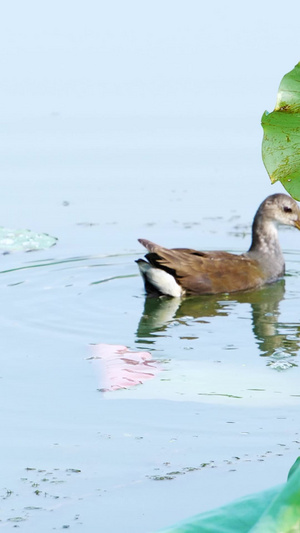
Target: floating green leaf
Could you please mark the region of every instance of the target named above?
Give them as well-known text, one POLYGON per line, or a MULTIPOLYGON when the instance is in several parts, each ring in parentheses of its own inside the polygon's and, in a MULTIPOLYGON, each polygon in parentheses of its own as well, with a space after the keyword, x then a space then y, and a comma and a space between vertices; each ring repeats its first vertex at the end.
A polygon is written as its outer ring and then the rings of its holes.
POLYGON ((0 250, 8 252, 23 251, 30 251, 37 250, 46 249, 56 244, 58 238, 56 238, 44 233, 36 233, 30 230, 17 230, 0 227, 0 250))
POLYGON ((286 74, 281 81, 278 92, 276 105, 274 111, 270 113, 266 111, 262 117, 262 124, 264 132, 262 147, 262 155, 263 161, 272 183, 279 180, 285 188, 296 200, 300 200, 300 61, 292 71, 286 74))
POLYGON ((300 458, 298 458, 292 467, 289 474, 287 482, 283 485, 278 486, 250 496, 247 496, 228 505, 192 517, 176 525, 170 527, 161 531, 161 533, 233 533, 231 532, 240 533, 295 533, 300 531, 300 458))

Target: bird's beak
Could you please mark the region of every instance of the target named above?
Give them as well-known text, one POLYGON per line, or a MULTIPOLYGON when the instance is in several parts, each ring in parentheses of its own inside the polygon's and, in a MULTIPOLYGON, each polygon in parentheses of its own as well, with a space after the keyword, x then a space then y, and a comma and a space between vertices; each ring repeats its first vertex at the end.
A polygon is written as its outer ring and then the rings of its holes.
POLYGON ((294 225, 299 231, 300 229, 300 214, 299 214, 297 219, 295 220, 294 225))

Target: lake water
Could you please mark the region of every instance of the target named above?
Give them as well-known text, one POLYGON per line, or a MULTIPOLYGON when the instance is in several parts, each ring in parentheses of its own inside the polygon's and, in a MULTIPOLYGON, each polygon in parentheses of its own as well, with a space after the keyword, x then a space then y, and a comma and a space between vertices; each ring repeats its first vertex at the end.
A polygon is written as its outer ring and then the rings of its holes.
POLYGON ((47 250, 6 254, 1 257, 1 354, 0 389, 2 412, 1 522, 0 528, 9 529, 17 526, 25 532, 67 529, 92 532, 153 532, 189 516, 285 481, 288 469, 299 454, 300 441, 299 416, 299 360, 300 232, 282 228, 280 237, 286 260, 287 274, 284 281, 247 294, 177 299, 147 299, 134 261, 145 253, 136 238, 143 237, 170 247, 179 246, 240 252, 249 247, 252 215, 267 194, 282 191, 280 186, 271 187, 260 157, 261 132, 258 119, 221 117, 217 129, 209 118, 73 119, 55 115, 42 119, 9 121, 0 125, 2 190, 0 195, 1 225, 10 228, 26 228, 58 237, 57 244, 47 250), (112 391, 103 385, 108 368, 98 357, 100 346, 124 346, 131 352, 148 352, 151 377, 139 385, 112 391))

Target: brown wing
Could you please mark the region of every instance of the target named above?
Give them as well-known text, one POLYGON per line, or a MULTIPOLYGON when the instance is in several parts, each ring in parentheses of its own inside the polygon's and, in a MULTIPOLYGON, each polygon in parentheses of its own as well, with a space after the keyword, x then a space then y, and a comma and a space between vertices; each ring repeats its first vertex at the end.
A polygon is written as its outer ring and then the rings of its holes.
POLYGON ((139 242, 146 247, 149 252, 146 257, 151 264, 172 274, 180 285, 189 293, 200 294, 213 294, 246 290, 257 287, 263 284, 266 280, 264 275, 256 260, 250 258, 245 255, 237 255, 224 252, 201 252, 191 249, 178 248, 176 249, 167 249, 146 240, 140 238, 139 242))

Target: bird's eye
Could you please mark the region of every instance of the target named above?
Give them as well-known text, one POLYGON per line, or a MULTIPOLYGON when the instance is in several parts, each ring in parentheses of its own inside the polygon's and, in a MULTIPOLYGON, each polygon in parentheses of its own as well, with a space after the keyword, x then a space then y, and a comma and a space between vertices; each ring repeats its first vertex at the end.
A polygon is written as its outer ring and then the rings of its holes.
POLYGON ((283 208, 284 212, 289 213, 293 212, 292 211, 292 208, 288 207, 289 206, 284 206, 283 208))

